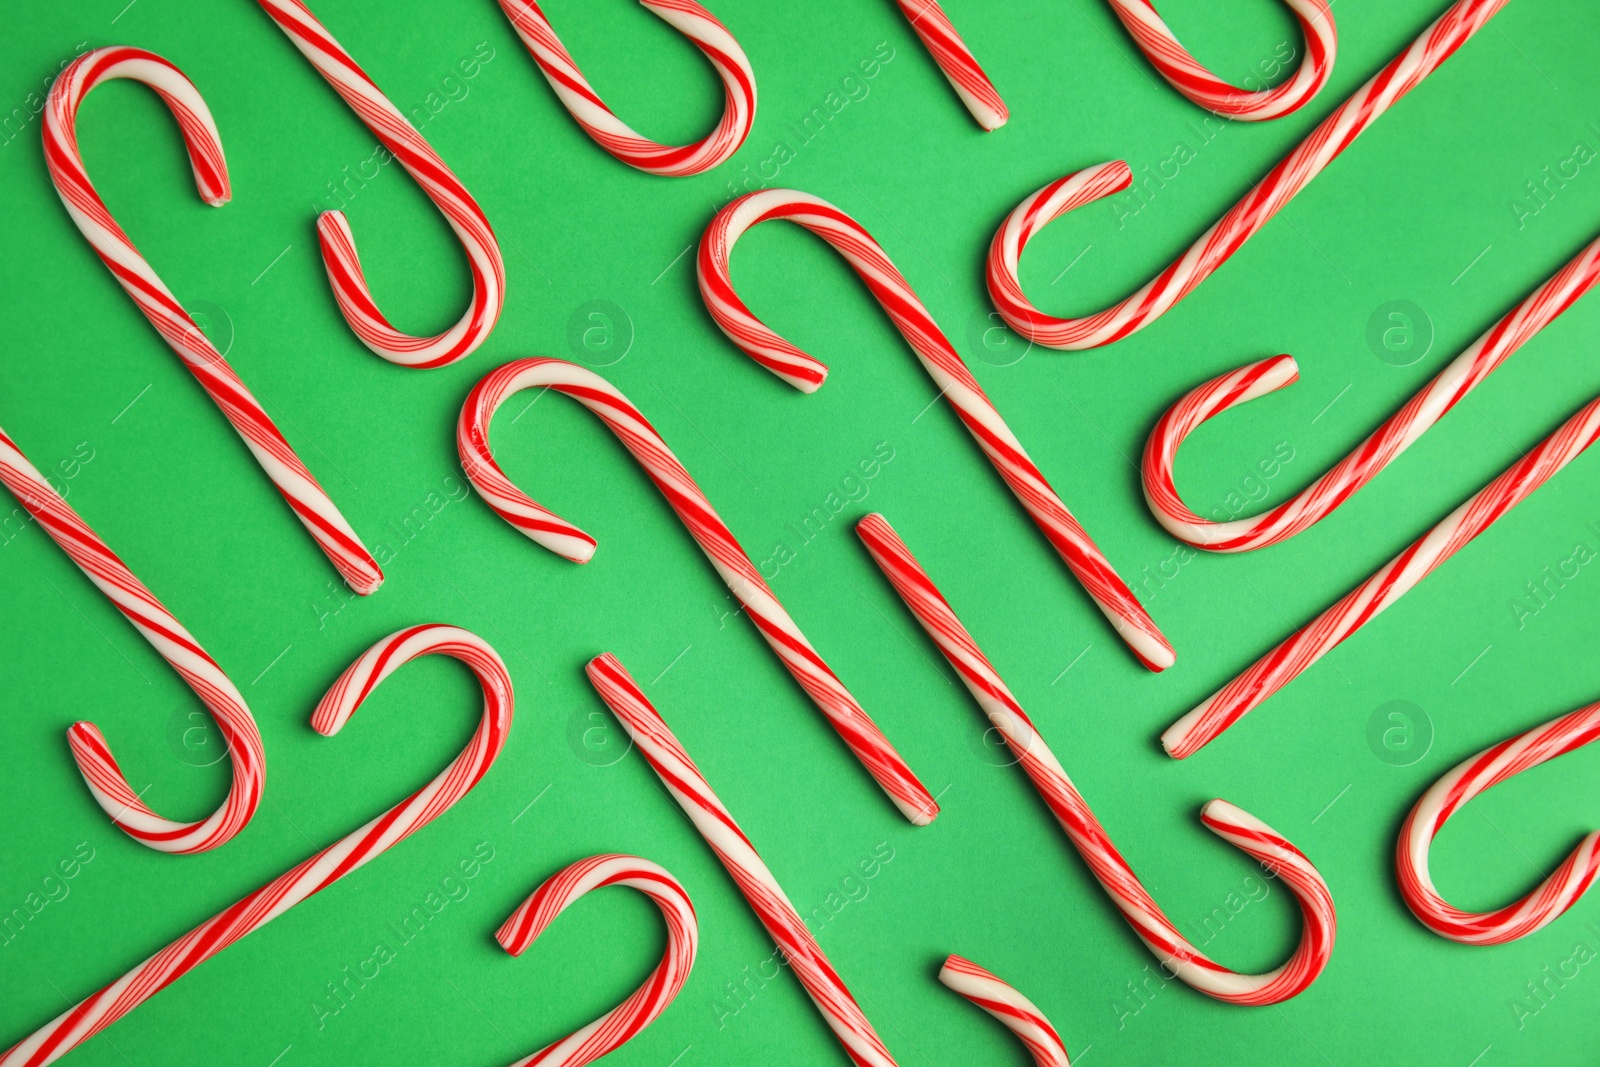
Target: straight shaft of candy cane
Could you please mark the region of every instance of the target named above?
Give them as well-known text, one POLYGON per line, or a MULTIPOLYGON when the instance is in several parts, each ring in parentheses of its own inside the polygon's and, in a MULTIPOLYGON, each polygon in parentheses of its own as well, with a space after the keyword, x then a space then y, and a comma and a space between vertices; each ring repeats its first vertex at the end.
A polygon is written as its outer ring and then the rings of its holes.
POLYGON ((1027 1049, 1038 1067, 1070 1067, 1064 1043, 1054 1027, 1033 1002, 996 975, 958 955, 949 955, 939 973, 939 980, 949 988, 993 1016, 1014 1033, 1027 1049))
POLYGON ((225 802, 208 818, 185 824, 160 817, 144 804, 123 775, 101 731, 90 721, 78 721, 68 731, 68 741, 74 760, 99 805, 119 828, 141 843, 162 852, 185 854, 209 850, 227 842, 251 820, 261 799, 265 775, 265 757, 260 732, 243 697, 225 673, 193 637, 26 458, 4 430, 0 428, 0 479, 43 529, 182 678, 213 716, 232 765, 232 780, 225 802))
POLYGON ((1005 125, 1010 113, 998 91, 936 0, 896 0, 901 11, 971 115, 985 131, 992 131, 1005 125))
POLYGON ((1598 397, 1579 411, 1541 443, 1365 581, 1167 729, 1160 740, 1168 755, 1181 760, 1205 746, 1392 604, 1586 450, 1600 435, 1600 401, 1598 397))
POLYGON ((1399 835, 1395 863, 1400 889, 1409 908, 1423 924, 1441 936, 1464 944, 1497 945, 1528 936, 1555 920, 1586 894, 1600 872, 1600 831, 1589 832, 1554 872, 1523 898, 1487 914, 1464 911, 1449 904, 1435 888, 1429 868, 1429 849, 1438 831, 1474 797, 1518 774, 1600 739, 1600 702, 1572 712, 1495 745, 1460 763, 1425 792, 1411 811, 1399 835))
POLYGON ((702 140, 686 146, 663 145, 642 136, 616 116, 591 86, 535 0, 499 0, 502 9, 564 107, 599 146, 619 160, 649 174, 677 177, 696 175, 723 163, 743 144, 752 127, 756 110, 756 84, 750 62, 736 39, 712 13, 695 0, 641 0, 642 5, 687 38, 713 65, 725 88, 724 114, 717 127, 702 140))
POLYGON ((1110 0, 1111 7, 1134 41, 1158 72, 1187 99, 1211 112, 1243 121, 1262 121, 1281 117, 1299 109, 1319 93, 1332 73, 1337 47, 1337 34, 1329 0, 1283 0, 1297 20, 1305 40, 1306 51, 1293 77, 1269 89, 1241 90, 1217 77, 1184 48, 1157 12, 1152 0, 1110 0))
POLYGON ((1126 163, 1118 161, 1089 168, 1051 183, 1026 198, 1005 220, 991 244, 986 275, 990 296, 1003 319, 1023 337, 1050 348, 1077 350, 1099 347, 1124 338, 1155 321, 1195 289, 1271 219, 1381 115, 1423 81, 1494 16, 1509 0, 1458 0, 1438 20, 1317 127, 1179 258, 1134 294, 1106 310, 1082 318, 1055 318, 1034 307, 1022 291, 1018 268, 1022 249, 1043 227, 1073 208, 1129 188, 1134 176, 1126 163))
POLYGON ((1212 800, 1202 810, 1202 822, 1224 840, 1272 869, 1294 893, 1304 918, 1301 941, 1289 960, 1279 967, 1258 975, 1238 974, 1212 960, 1184 938, 1138 879, 1027 715, 915 557, 881 514, 867 515, 856 529, 877 565, 979 704, 1108 896, 1166 971, 1203 993, 1227 1003, 1256 1006, 1278 1003, 1302 992, 1318 978, 1331 957, 1336 929, 1334 906, 1327 885, 1315 867, 1292 843, 1257 818, 1222 800, 1212 800))
POLYGON ((662 961, 642 985, 617 1007, 572 1034, 517 1062, 511 1067, 583 1067, 622 1046, 651 1024, 675 999, 690 974, 698 950, 697 915, 685 888, 669 871, 650 861, 628 855, 604 854, 577 861, 550 877, 508 918, 496 934, 496 940, 511 956, 521 956, 561 913, 591 891, 614 886, 630 887, 655 902, 667 925, 667 944, 662 961))
POLYGON ((434 820, 470 792, 498 757, 511 723, 513 704, 512 682, 497 652, 478 636, 454 627, 427 624, 400 631, 381 641, 351 665, 322 700, 311 718, 313 728, 328 737, 338 732, 375 687, 400 666, 420 656, 438 653, 459 659, 474 671, 484 692, 484 706, 478 728, 464 750, 436 777, 398 804, 209 919, 1 1054, 0 1067, 42 1067, 60 1058, 226 948, 367 863, 434 820))
POLYGON ((1600 282, 1600 242, 1597 238, 1466 349, 1344 459, 1294 497, 1258 515, 1226 521, 1210 521, 1188 509, 1179 496, 1173 474, 1177 451, 1188 435, 1209 418, 1297 381, 1298 369, 1293 357, 1282 355, 1253 363, 1203 384, 1185 395, 1162 416, 1147 442, 1142 469, 1145 497, 1160 524, 1184 543, 1212 551, 1239 552, 1265 547, 1293 537, 1325 518, 1379 474, 1513 354, 1600 282))
POLYGON ((702 237, 697 266, 702 297, 714 320, 729 338, 756 361, 803 392, 815 392, 827 377, 827 367, 771 330, 752 313, 733 288, 730 263, 733 248, 743 234, 763 222, 779 218, 804 227, 833 246, 867 285, 980 449, 1120 637, 1147 668, 1159 672, 1176 662, 1173 648, 1084 527, 1068 509, 1010 429, 910 285, 868 231, 843 211, 816 196, 794 190, 772 189, 746 195, 719 210, 702 237))
POLYGON ((468 395, 458 423, 457 445, 462 467, 473 487, 497 514, 532 540, 574 562, 585 563, 597 547, 593 537, 531 499, 509 480, 496 462, 488 438, 495 411, 512 395, 522 389, 548 387, 573 398, 598 416, 639 462, 773 651, 859 761, 907 819, 916 825, 927 825, 938 815, 938 804, 881 730, 816 650, 761 577, 759 571, 701 489, 646 417, 614 386, 594 372, 565 361, 536 356, 509 363, 484 376, 468 395))
POLYGON ((218 207, 230 199, 228 172, 216 125, 200 93, 181 71, 161 57, 138 48, 108 47, 87 52, 62 71, 51 86, 42 126, 45 157, 51 179, 70 217, 102 261, 225 416, 304 527, 354 591, 365 596, 377 590, 384 577, 379 566, 258 401, 117 224, 91 182, 79 149, 75 125, 82 101, 98 84, 117 79, 133 80, 151 87, 168 107, 180 127, 200 195, 207 204, 218 207))
POLYGON ((301 0, 257 0, 261 7, 438 207, 460 243, 469 263, 474 294, 458 322, 435 337, 418 337, 398 331, 380 311, 366 282, 349 223, 342 211, 323 212, 317 223, 325 267, 338 305, 350 327, 370 350, 388 361, 411 368, 426 369, 450 364, 472 354, 494 330, 505 299, 505 265, 492 227, 474 198, 418 131, 391 102, 301 0))
POLYGON ((717 856, 854 1064, 860 1067, 893 1067, 895 1061, 770 871, 680 743, 619 661, 608 652, 590 661, 586 669, 590 680, 669 792, 717 856))

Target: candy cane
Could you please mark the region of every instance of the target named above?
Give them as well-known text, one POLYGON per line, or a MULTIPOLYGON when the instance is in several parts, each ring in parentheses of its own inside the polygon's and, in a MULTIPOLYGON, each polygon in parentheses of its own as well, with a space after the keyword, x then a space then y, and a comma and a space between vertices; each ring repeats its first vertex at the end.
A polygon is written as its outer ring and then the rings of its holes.
POLYGON ((1419 920, 1440 936, 1463 943, 1479 945, 1500 944, 1522 938, 1548 925, 1584 896, 1600 871, 1600 831, 1589 832, 1554 873, 1522 899, 1490 913, 1473 913, 1454 908, 1436 891, 1429 869, 1429 846, 1444 824, 1477 795, 1518 774, 1600 739, 1600 702, 1572 712, 1491 747, 1460 763, 1425 792, 1405 821, 1396 850, 1396 872, 1404 900, 1419 920))
POLYGON ((1295 896, 1304 919, 1301 941, 1288 962, 1262 975, 1241 975, 1218 964, 1186 940, 1161 910, 1116 847, 1033 724, 909 549, 880 514, 865 517, 856 529, 876 563, 982 708, 1109 897, 1165 970, 1201 992, 1227 1003, 1256 1006, 1279 1003, 1306 990, 1330 961, 1337 921, 1331 895, 1320 873, 1292 843, 1257 818, 1218 798, 1205 805, 1200 816, 1207 828, 1281 877, 1295 896))
POLYGON ((1337 34, 1329 0, 1282 0, 1298 20, 1307 51, 1292 78, 1273 88, 1256 91, 1241 90, 1224 81, 1198 62, 1178 41, 1156 11, 1152 0, 1110 0, 1112 9, 1135 42, 1159 73, 1188 100, 1210 111, 1244 121, 1266 121, 1292 113, 1311 100, 1323 87, 1332 73, 1337 47, 1337 34))
POLYGON ((696 914, 686 890, 671 873, 653 862, 629 855, 607 854, 580 860, 551 876, 509 917, 496 934, 496 940, 511 956, 520 956, 566 908, 593 890, 620 885, 642 892, 657 905, 667 925, 667 946, 662 960, 643 985, 618 1006, 567 1037, 511 1065, 517 1067, 583 1067, 625 1044, 652 1023, 673 1001, 690 974, 696 956, 699 936, 696 914))
POLYGON ((1009 117, 1008 109, 991 81, 936 0, 897 0, 898 6, 969 112, 984 130, 992 131, 1004 125, 1009 117))
POLYGON ((535 542, 573 562, 587 563, 596 548, 595 538, 531 500, 507 478, 493 458, 488 432, 496 409, 509 397, 522 389, 548 387, 574 398, 599 417, 643 467, 781 661, 901 812, 916 825, 926 825, 938 814, 938 805, 896 750, 805 637, 760 576, 747 554, 682 464, 642 413, 617 389, 594 372, 564 361, 541 357, 513 361, 484 376, 467 396, 458 425, 458 450, 463 469, 479 494, 500 516, 535 542))
POLYGON ((0 481, 197 695, 216 722, 232 764, 232 779, 225 802, 207 819, 185 824, 162 818, 145 805, 126 780, 98 726, 86 721, 76 722, 67 732, 69 748, 95 800, 119 828, 141 843, 162 852, 185 854, 206 851, 226 843, 251 820, 261 799, 265 773, 264 751, 258 728, 242 695, 215 661, 27 459, 5 431, 0 428, 0 481))
POLYGON ((763 366, 806 394, 820 388, 829 368, 772 331, 750 311, 733 288, 729 265, 734 245, 747 230, 769 219, 784 219, 804 227, 824 239, 842 255, 881 304, 982 451, 1122 639, 1146 667, 1159 672, 1176 660, 1172 647, 1091 538, 1050 486, 907 282, 870 234, 849 216, 822 199, 795 190, 765 190, 736 199, 716 214, 703 236, 697 261, 701 295, 715 322, 734 343, 763 366))
POLYGON ((622 724, 635 745, 724 866, 853 1063, 865 1067, 893 1067, 895 1061, 772 874, 732 816, 629 673, 613 655, 606 653, 590 661, 586 669, 591 683, 622 724))
POLYGON ((444 215, 466 254, 472 277, 473 297, 458 323, 434 337, 417 337, 396 330, 380 310, 366 282, 350 226, 342 210, 322 212, 317 223, 323 258, 336 301, 349 326, 372 352, 391 362, 411 368, 433 368, 456 362, 474 352, 493 331, 504 304, 505 268, 495 234, 477 202, 429 144, 300 0, 257 0, 261 7, 410 175, 444 215))
POLYGON ((958 955, 949 955, 937 976, 943 984, 993 1016, 1014 1033, 1029 1051, 1038 1067, 1070 1067, 1064 1043, 1055 1029, 1034 1003, 996 975, 958 955))
POLYGON ((1343 460, 1299 494, 1259 515, 1219 522, 1209 521, 1184 506, 1175 486, 1173 468, 1179 446, 1193 430, 1213 416, 1297 381, 1299 371, 1293 358, 1285 354, 1250 364, 1196 387, 1165 412, 1149 438, 1144 455, 1143 479, 1146 498, 1159 523, 1181 541, 1211 551, 1242 552, 1287 540, 1322 520, 1379 474, 1517 350, 1600 281, 1600 242, 1598 238, 1463 352, 1343 460))
POLYGON ((97 85, 121 78, 146 84, 157 93, 179 124, 201 199, 216 207, 230 200, 228 171, 215 121, 195 86, 172 63, 148 51, 127 47, 105 47, 83 54, 56 78, 49 93, 42 126, 45 157, 51 178, 70 217, 102 261, 223 413, 303 525, 354 591, 365 596, 375 591, 383 580, 382 570, 258 402, 118 225, 91 182, 79 150, 75 125, 80 104, 97 85))
POLYGON ((997 231, 988 256, 987 282, 991 298, 1004 320, 1022 336, 1045 347, 1078 350, 1105 345, 1132 334, 1157 319, 1196 288, 1245 243, 1381 115, 1425 79, 1491 19, 1508 0, 1459 0, 1408 47, 1337 109, 1178 259, 1135 293, 1109 309, 1087 317, 1067 319, 1046 315, 1028 301, 1021 288, 1018 265, 1023 248, 1046 225, 1073 209, 1128 188, 1134 178, 1126 162, 1109 162, 1077 172, 1047 185, 1022 201, 997 231))
POLYGON ((582 73, 535 0, 500 0, 500 6, 565 108, 599 146, 623 163, 650 174, 678 177, 694 175, 716 167, 734 154, 749 134, 756 112, 756 89, 753 70, 744 51, 726 27, 696 0, 641 0, 643 6, 689 40, 712 63, 725 88, 724 113, 718 126, 702 140, 686 146, 662 145, 638 134, 609 109, 582 73))
POLYGON ((350 666, 319 704, 311 719, 313 728, 327 737, 337 733, 377 686, 403 664, 421 656, 439 653, 458 659, 472 669, 484 692, 484 706, 480 724, 463 752, 435 778, 395 806, 212 917, 1 1054, 0 1067, 42 1067, 59 1059, 196 967, 311 896, 323 890, 430 823, 470 792, 499 755, 512 720, 513 688, 505 666, 493 648, 474 634, 451 626, 425 625, 403 630, 383 639, 350 666))
POLYGON ((1587 449, 1600 435, 1600 401, 1597 397, 1542 442, 1360 585, 1168 728, 1160 739, 1169 756, 1182 760, 1205 746, 1393 603, 1587 449))

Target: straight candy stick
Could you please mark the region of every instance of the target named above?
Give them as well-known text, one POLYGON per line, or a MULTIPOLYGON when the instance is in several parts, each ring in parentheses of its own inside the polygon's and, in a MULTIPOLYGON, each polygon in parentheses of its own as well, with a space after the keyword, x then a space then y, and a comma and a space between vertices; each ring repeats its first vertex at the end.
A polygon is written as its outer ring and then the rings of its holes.
POLYGON ((594 658, 586 667, 589 679, 665 786, 722 863, 854 1064, 860 1067, 894 1067, 896 1063, 763 860, 678 741, 621 663, 609 653, 594 658))
POLYGON ((1579 411, 1541 443, 1365 581, 1167 729, 1160 740, 1170 757, 1184 759, 1204 747, 1392 604, 1586 450, 1600 435, 1600 401, 1598 397, 1579 411))

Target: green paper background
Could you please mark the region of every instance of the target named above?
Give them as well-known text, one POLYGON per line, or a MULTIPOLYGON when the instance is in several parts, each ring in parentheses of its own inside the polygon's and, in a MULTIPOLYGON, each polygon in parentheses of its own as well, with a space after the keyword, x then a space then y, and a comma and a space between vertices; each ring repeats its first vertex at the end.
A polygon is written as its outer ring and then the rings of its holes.
MULTIPOLYGON (((652 907, 624 892, 588 898, 518 962, 499 952, 491 932, 532 887, 564 863, 602 850, 642 853, 679 874, 703 920, 701 957, 676 1005, 613 1061, 647 1066, 845 1062, 796 982, 748 980, 772 948, 736 891, 637 754, 627 755, 580 665, 612 649, 637 675, 803 912, 829 915, 818 936, 902 1065, 1026 1062, 1011 1036, 934 981, 939 960, 956 950, 1006 976, 1053 1018, 1078 1063, 1592 1063, 1600 980, 1600 900, 1518 944, 1470 949, 1427 934, 1400 903, 1389 860, 1399 822, 1428 782, 1480 747, 1595 699, 1600 580, 1587 565, 1538 605, 1523 588, 1600 538, 1600 461, 1586 456, 1225 739, 1182 765, 1154 745, 1159 730, 1435 522, 1600 390, 1600 304, 1581 301, 1333 518, 1287 544, 1244 556, 1195 558, 1142 588, 1180 661, 1162 676, 1137 667, 967 438, 885 318, 830 250, 796 229, 769 225, 741 242, 734 277, 752 309, 835 368, 825 389, 804 398, 736 352, 702 310, 687 249, 738 182, 879 47, 893 56, 776 180, 830 199, 876 233, 1042 468, 1129 581, 1157 574, 1176 547, 1144 509, 1133 460, 1163 407, 1208 376, 1283 350, 1302 360, 1302 382, 1207 426, 1182 453, 1178 482, 1197 511, 1303 487, 1587 240, 1600 220, 1600 173, 1593 162, 1530 216, 1525 183, 1600 140, 1600 8, 1573 0, 1514 2, 1182 306, 1134 338, 1092 354, 1034 352, 987 320, 981 256, 1004 213, 1040 183, 1107 158, 1154 166, 1183 141, 1195 157, 1134 216, 1098 204, 1038 237, 1022 269, 1029 294, 1057 313, 1105 307, 1168 261, 1443 8, 1441 0, 1346 0, 1332 82, 1298 115, 1195 137, 1203 113, 1161 83, 1099 0, 946 5, 1013 110, 1003 131, 979 132, 888 0, 717 1, 757 71, 761 105, 751 140, 728 165, 690 180, 652 179, 606 157, 564 113, 491 0, 317 0, 317 14, 400 108, 447 100, 423 131, 481 202, 505 250, 510 299, 490 342, 463 364, 413 373, 367 353, 339 318, 316 254, 313 213, 375 141, 253 3, 88 0, 8 13, 0 43, 7 357, 0 375, 0 422, 247 693, 270 756, 266 802, 238 840, 206 856, 162 857, 115 832, 81 785, 61 735, 76 717, 98 722, 145 800, 171 817, 208 813, 227 788, 190 693, 36 526, 7 525, 0 550, 4 781, 0 916, 55 893, 0 944, 0 1043, 17 1039, 209 915, 394 802, 441 766, 468 736, 477 698, 465 670, 441 661, 407 666, 334 741, 309 730, 308 712, 341 669, 382 634, 424 620, 475 629, 504 654, 519 689, 516 724, 500 763, 472 795, 414 839, 242 942, 71 1055, 73 1064, 507 1063, 591 1018, 639 982, 663 942, 652 907), (1154 969, 1018 772, 985 747, 981 716, 867 559, 850 526, 882 509, 922 558, 1165 910, 1226 965, 1264 970, 1289 952, 1300 922, 1285 892, 1198 826, 1198 806, 1219 795, 1262 817, 1304 848, 1332 886, 1341 919, 1333 962, 1311 991, 1274 1009, 1233 1009, 1151 976, 1154 969), (533 546, 463 490, 453 448, 455 415, 472 382, 504 360, 536 353, 590 361, 651 416, 757 561, 794 547, 772 587, 945 807, 927 830, 901 821, 770 654, 631 459, 590 415, 564 400, 498 419, 494 443, 510 476, 600 538, 594 562, 577 568, 533 546), (370 547, 394 554, 378 596, 350 598, 214 408, 80 239, 48 183, 30 98, 76 50, 116 42, 153 48, 184 68, 213 108, 228 150, 235 200, 213 211, 195 198, 174 125, 149 91, 122 83, 96 91, 79 124, 90 171, 113 212, 175 293, 198 314, 370 547), (1417 362, 1396 367, 1368 346, 1369 319, 1394 299, 1422 308, 1432 343, 1417 362), (409 944, 391 928, 478 849, 494 856, 409 944), (396 957, 333 1015, 315 1004, 382 942, 396 957), (1399 755, 1368 739, 1399 700, 1416 731, 1399 755), (822 535, 802 545, 791 524, 863 486, 822 535), (894 457, 864 484, 843 479, 878 448, 894 457), (76 848, 94 855, 69 881, 45 881, 76 848)), ((1486 909, 1528 890, 1597 819, 1594 750, 1543 767, 1477 801, 1440 837, 1433 870, 1453 903, 1486 909)), ((715 120, 721 91, 692 47, 625 0, 549 0, 548 14, 607 102, 649 136, 689 141, 715 120)), ((352 197, 348 212, 379 302, 400 327, 423 333, 453 321, 469 292, 463 258, 438 214, 403 173, 390 166, 352 197)), ((1270 0, 1161 0, 1178 37, 1223 76, 1240 82, 1299 31, 1270 0)))

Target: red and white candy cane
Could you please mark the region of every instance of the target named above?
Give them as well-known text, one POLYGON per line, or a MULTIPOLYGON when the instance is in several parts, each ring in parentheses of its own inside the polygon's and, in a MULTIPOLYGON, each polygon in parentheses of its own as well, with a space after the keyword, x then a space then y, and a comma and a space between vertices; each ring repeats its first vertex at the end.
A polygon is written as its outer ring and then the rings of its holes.
POLYGON ((1047 185, 1022 201, 997 231, 990 248, 986 274, 991 299, 1007 324, 1028 340, 1051 348, 1077 350, 1099 347, 1121 339, 1149 325, 1200 285, 1380 116, 1426 78, 1490 20, 1509 0, 1458 0, 1438 20, 1317 127, 1179 258, 1134 294, 1106 310, 1082 318, 1056 318, 1030 304, 1021 287, 1018 266, 1023 248, 1042 228, 1069 211, 1129 188, 1134 176, 1125 162, 1115 161, 1084 169, 1047 185))
POLYGON ((561 1040, 515 1063, 511 1067, 583 1067, 622 1046, 650 1025, 674 1000, 690 974, 697 952, 699 934, 696 914, 686 890, 669 871, 650 861, 629 855, 605 854, 577 861, 548 878, 506 921, 494 936, 511 956, 521 956, 561 913, 589 892, 612 886, 630 887, 650 898, 659 907, 667 928, 667 945, 662 961, 641 986, 616 1008, 561 1040))
POLYGON ((45 157, 50 176, 70 217, 102 261, 223 413, 303 525, 352 589, 364 596, 382 585, 382 570, 253 395, 120 228, 92 184, 79 151, 75 123, 83 99, 99 84, 120 78, 139 82, 154 90, 179 124, 201 199, 215 207, 231 199, 228 172, 216 123, 198 90, 176 66, 143 48, 102 47, 84 54, 61 72, 50 89, 42 126, 45 157))
POLYGON ((381 312, 367 284, 349 223, 341 210, 322 212, 317 223, 323 258, 336 301, 349 326, 372 352, 393 363, 412 368, 434 368, 455 362, 473 353, 492 333, 505 301, 504 261, 491 225, 473 197, 430 145, 300 0, 257 0, 260 6, 409 174, 443 214, 464 250, 472 276, 473 295, 459 322, 434 337, 418 337, 398 331, 381 312))
POLYGON ((1427 790, 1410 813, 1400 833, 1396 854, 1396 873, 1405 902, 1420 921, 1440 936, 1471 945, 1497 945, 1528 936, 1555 920, 1585 895, 1600 872, 1600 831, 1588 833, 1557 869, 1524 898, 1492 912, 1476 913, 1453 908, 1436 890, 1429 869, 1429 849, 1436 834, 1473 798, 1513 776, 1600 739, 1600 706, 1597 702, 1494 745, 1458 765, 1427 790))
POLYGON ((1240 552, 1265 547, 1287 539, 1320 522, 1378 475, 1514 353, 1600 281, 1600 240, 1594 241, 1472 344, 1343 460, 1294 497, 1258 515, 1219 522, 1208 520, 1187 508, 1177 493, 1173 473, 1177 451, 1188 435, 1209 418, 1297 381, 1299 371, 1292 356, 1282 355, 1250 364, 1196 387, 1165 412, 1147 442, 1142 468, 1145 497, 1160 524, 1182 542, 1211 551, 1240 552))
POLYGON ((495 649, 470 632, 449 626, 425 625, 402 630, 377 643, 349 667, 320 702, 311 719, 312 727, 327 737, 337 733, 377 686, 403 664, 424 655, 443 654, 462 661, 475 673, 485 699, 480 724, 464 750, 436 777, 398 804, 209 919, 1 1054, 0 1067, 42 1067, 59 1059, 210 958, 357 869, 427 825, 470 792, 497 759, 512 721, 513 684, 495 649))
POLYGON ((1337 47, 1337 33, 1329 0, 1282 0, 1297 19, 1305 41, 1305 53, 1293 77, 1275 87, 1253 91, 1234 87, 1203 66, 1181 45, 1157 12, 1151 0, 1110 0, 1111 7, 1134 41, 1161 75, 1188 100, 1212 112, 1243 121, 1271 120, 1295 112, 1318 94, 1332 73, 1337 47))
POLYGON ((943 984, 988 1013, 1013 1032, 1029 1051, 1038 1067, 1069 1067, 1069 1061, 1063 1041, 1053 1026, 1033 1002, 996 975, 960 956, 951 954, 945 961, 938 976, 943 984))
POLYGON ((625 164, 654 175, 678 177, 700 174, 726 161, 745 142, 753 124, 757 101, 754 74, 745 52, 724 25, 696 0, 641 0, 642 5, 688 39, 711 62, 725 88, 724 114, 717 127, 702 140, 686 146, 664 145, 644 138, 615 115, 590 85, 535 0, 501 0, 499 4, 564 107, 599 146, 625 164))
POLYGON ((507 478, 494 459, 488 436, 495 411, 513 394, 527 388, 551 388, 575 399, 599 417, 642 466, 737 599, 770 647, 894 804, 914 825, 928 825, 939 812, 933 797, 792 620, 709 500, 645 416, 617 389, 594 372, 565 361, 541 357, 513 361, 484 376, 469 394, 459 418, 457 442, 462 467, 475 489, 496 513, 537 543, 573 562, 585 563, 594 555, 595 538, 532 500, 507 478))
POLYGON ((1600 435, 1600 401, 1599 397, 1586 405, 1542 442, 1355 589, 1266 654, 1258 661, 1168 728, 1160 738, 1168 755, 1182 760, 1205 746, 1392 604, 1586 450, 1600 435))
POLYGON ((984 130, 992 131, 1005 125, 1010 113, 998 91, 936 0, 897 0, 898 6, 968 111, 984 130))
POLYGON ((1018 441, 909 284, 871 235, 848 215, 823 199, 791 189, 757 191, 733 201, 718 212, 703 235, 698 256, 698 276, 702 297, 715 322, 733 342, 756 361, 802 392, 815 392, 827 377, 827 366, 779 336, 752 313, 734 289, 729 266, 734 246, 745 232, 763 222, 779 218, 800 225, 825 240, 842 255, 881 304, 982 451, 1122 639, 1146 667, 1159 672, 1176 661, 1172 647, 1087 532, 1066 507, 1018 441))
POLYGON ((586 669, 591 683, 622 724, 635 745, 724 866, 853 1063, 861 1067, 893 1067, 895 1061, 759 854, 667 725, 620 662, 608 652, 590 661, 586 669))
POLYGON ((162 852, 185 854, 206 851, 226 843, 250 822, 262 797, 265 773, 264 750, 258 728, 240 691, 198 642, 103 541, 28 460, 4 430, 0 428, 0 480, 47 533, 191 688, 215 720, 232 764, 232 782, 223 804, 207 819, 186 823, 163 819, 146 806, 126 780, 99 728, 89 721, 75 722, 67 733, 69 748, 95 800, 119 828, 141 843, 162 852))
POLYGON ((1238 974, 1215 962, 1185 939, 1143 886, 1033 724, 909 549, 881 515, 871 514, 858 523, 857 531, 872 557, 979 704, 1098 881, 1139 938, 1159 960, 1164 970, 1205 994, 1228 1003, 1255 1006, 1279 1003, 1304 991, 1317 979, 1330 960, 1337 922, 1332 897, 1322 876, 1298 848, 1262 821, 1221 799, 1209 801, 1200 812, 1204 826, 1281 877, 1297 900, 1304 920, 1301 941, 1288 961, 1266 974, 1238 974))

